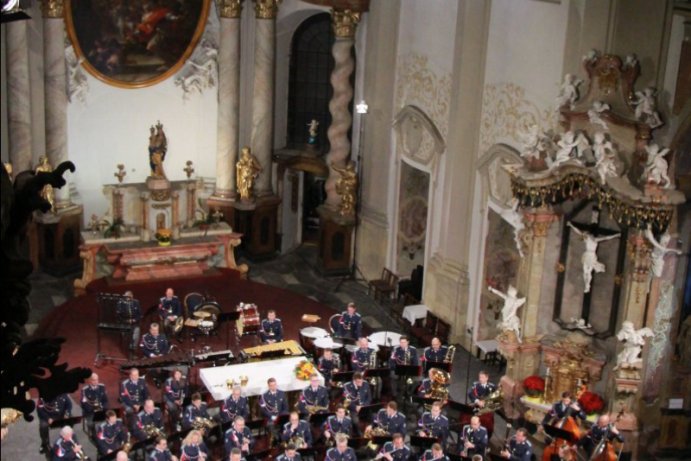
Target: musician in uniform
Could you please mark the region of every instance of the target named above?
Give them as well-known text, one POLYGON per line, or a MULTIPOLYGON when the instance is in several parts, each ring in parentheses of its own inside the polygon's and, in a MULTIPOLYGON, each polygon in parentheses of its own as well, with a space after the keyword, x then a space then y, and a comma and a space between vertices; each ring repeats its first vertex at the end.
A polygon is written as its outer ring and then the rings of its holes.
POLYGON ((154 427, 163 432, 163 416, 161 410, 155 407, 153 399, 147 399, 144 404, 143 409, 138 414, 134 424, 132 426, 132 432, 136 439, 140 441, 149 438, 150 436, 147 432, 147 427, 150 428, 154 427))
POLYGON ((127 434, 122 421, 118 420, 114 410, 108 410, 106 413, 106 420, 100 424, 98 428, 96 440, 99 454, 102 455, 108 454, 121 448, 127 439, 127 434))
POLYGON ((170 345, 165 335, 160 333, 159 323, 153 322, 149 328, 149 332, 142 337, 141 344, 141 348, 144 356, 149 358, 162 356, 168 353, 170 349, 170 345))
POLYGON ((108 404, 108 400, 104 384, 99 383, 99 377, 96 373, 92 373, 86 384, 82 387, 81 392, 80 404, 82 409, 82 414, 86 422, 87 434, 92 437, 95 431, 93 419, 96 412, 106 410, 108 404))
POLYGON ((254 444, 254 441, 250 429, 245 426, 245 418, 239 415, 234 418, 232 426, 224 433, 224 444, 226 456, 228 456, 233 448, 237 448, 241 450, 243 456, 249 455, 250 451, 254 444))
POLYGON ((53 445, 51 452, 52 452, 52 461, 71 461, 79 459, 79 454, 83 454, 82 447, 78 442, 73 430, 70 426, 63 426, 60 432, 60 435, 53 445))
POLYGON ((576 401, 573 401, 571 392, 567 391, 563 391, 561 400, 553 404, 551 410, 544 416, 542 423, 543 426, 551 423, 556 420, 560 420, 567 416, 570 412, 571 416, 580 418, 582 420, 586 420, 586 414, 580 407, 576 401))
POLYGON ((351 362, 351 366, 353 371, 363 372, 367 369, 376 367, 376 351, 372 348, 369 347, 369 340, 365 337, 358 338, 358 348, 352 353, 351 362))
POLYGON ((249 412, 248 399, 241 395, 241 386, 235 385, 232 390, 231 393, 223 402, 219 413, 222 423, 226 423, 234 420, 236 416, 241 416, 246 419, 249 417, 249 412))
POLYGON ((448 347, 442 345, 441 341, 435 337, 431 341, 431 346, 426 347, 423 352, 422 361, 429 362, 444 362, 447 357, 448 347))
POLYGON ((288 422, 284 424, 281 436, 281 440, 286 443, 290 442, 296 445, 297 448, 310 448, 313 442, 311 430, 311 426, 305 420, 300 420, 298 412, 293 411, 290 414, 288 422))
POLYGON ((419 461, 449 461, 449 458, 444 454, 442 446, 438 443, 433 443, 431 448, 425 451, 421 457, 419 461))
POLYGON ((389 461, 407 461, 411 455, 411 451, 409 447, 405 445, 403 435, 400 433, 394 433, 392 437, 392 441, 389 441, 384 444, 375 458, 376 459, 385 459, 389 461))
POLYGON ((132 368, 130 371, 129 378, 125 380, 121 383, 120 396, 121 401, 125 409, 126 415, 129 417, 139 412, 144 402, 148 397, 148 390, 144 379, 139 377, 139 372, 137 368, 132 368))
POLYGON ((116 315, 119 323, 131 325, 132 329, 132 333, 130 345, 130 350, 135 350, 139 342, 140 334, 140 324, 142 317, 141 307, 139 301, 133 297, 133 292, 128 290, 124 294, 118 301, 116 308, 116 315))
POLYGON ((128 453, 123 450, 119 450, 116 454, 115 461, 131 461, 130 457, 129 457, 128 453))
POLYGON ((180 461, 201 461, 209 459, 209 451, 203 440, 202 433, 198 430, 191 430, 182 442, 180 461))
POLYGON ((329 387, 332 376, 332 374, 337 372, 341 368, 340 357, 338 354, 334 354, 331 349, 327 348, 328 349, 324 349, 322 356, 318 359, 317 368, 324 377, 326 387, 329 387))
POLYGON ((436 400, 432 405, 429 411, 424 412, 418 423, 419 429, 418 436, 425 437, 436 437, 444 448, 449 432, 449 422, 447 417, 441 413, 442 403, 436 400))
POLYGON ((584 447, 590 457, 593 451, 604 438, 609 442, 615 440, 623 443, 624 439, 618 429, 611 423, 610 416, 607 414, 603 414, 598 417, 597 423, 593 425, 587 433, 578 441, 578 445, 584 447))
POLYGON ((478 381, 475 381, 467 393, 469 401, 475 406, 482 408, 486 405, 484 399, 497 390, 497 386, 489 381, 489 374, 484 370, 479 372, 478 381))
POLYGON ((235 448, 231 449, 229 457, 228 456, 229 461, 245 461, 247 460, 243 457, 242 452, 239 448, 235 448))
POLYGON ((343 388, 344 396, 344 405, 346 405, 354 422, 354 426, 357 430, 358 423, 358 419, 357 415, 362 406, 371 405, 372 395, 369 383, 364 380, 362 373, 356 371, 353 375, 353 380, 345 384, 343 388))
POLYGON ((284 453, 280 455, 276 458, 276 461, 301 461, 302 459, 300 454, 298 453, 295 445, 291 443, 286 445, 284 453))
POLYGON ((462 448, 461 452, 462 456, 469 458, 476 454, 484 457, 489 442, 488 431, 481 425, 479 416, 472 416, 470 420, 470 424, 465 425, 462 430, 461 435, 462 448))
MULTIPOLYGON (((397 366, 401 365, 412 366, 419 366, 419 359, 417 349, 409 344, 409 340, 407 336, 404 335, 399 338, 399 345, 393 349, 389 362, 390 368, 395 372, 397 366)), ((408 395, 412 394, 414 383, 408 385, 408 379, 413 377, 398 376, 394 389, 394 397, 401 394, 408 395)))
POLYGON ((326 454, 325 461, 357 461, 357 457, 355 451, 350 447, 348 447, 348 439, 345 435, 340 435, 336 437, 336 446, 328 450, 326 454))
POLYGON ((269 389, 261 395, 259 404, 263 415, 273 423, 279 415, 288 413, 288 407, 286 395, 283 391, 277 389, 277 383, 275 378, 270 378, 267 382, 269 389))
POLYGON ((210 419, 207 408, 207 404, 203 402, 200 393, 194 393, 191 397, 191 403, 187 405, 183 413, 182 426, 184 430, 192 428, 196 418, 210 419))
POLYGON ((532 446, 528 438, 528 431, 524 428, 519 428, 509 442, 508 447, 501 450, 500 455, 503 457, 512 461, 530 461, 533 454, 532 446))
POLYGON ((47 453, 50 449, 49 430, 52 423, 58 420, 69 418, 72 412, 72 402, 67 394, 60 394, 52 400, 45 400, 40 396, 37 403, 37 412, 39 419, 39 431, 41 442, 41 446, 40 453, 47 453))
POLYGON ((261 327, 259 332, 262 343, 268 344, 283 341, 283 328, 281 320, 277 318, 274 310, 269 310, 267 313, 267 318, 261 321, 261 327))
POLYGON ((390 434, 396 433, 405 434, 406 432, 406 416, 399 412, 397 402, 392 400, 387 403, 386 407, 379 410, 375 416, 372 423, 372 428, 379 428, 383 429, 390 434))
POLYGON ((329 401, 329 397, 327 389, 319 383, 319 376, 314 372, 310 377, 310 385, 303 390, 299 398, 298 404, 297 406, 300 413, 305 414, 324 413, 328 411, 329 401))
POLYGON ((164 297, 160 298, 158 308, 158 313, 161 320, 167 331, 171 334, 171 325, 174 325, 177 320, 182 314, 182 305, 178 297, 174 295, 174 291, 172 288, 168 288, 164 297))
POLYGON ((182 408, 185 397, 188 393, 188 384, 180 369, 175 369, 172 375, 165 382, 164 400, 172 421, 180 431, 181 424, 180 421, 182 412, 182 408))
POLYGON ((342 337, 356 339, 360 338, 362 335, 362 319, 360 314, 356 312, 356 305, 352 302, 347 305, 346 311, 343 311, 335 332, 337 337, 342 337))
POLYGON ((347 416, 345 407, 339 406, 336 410, 336 414, 328 417, 323 426, 324 433, 324 437, 328 440, 340 434, 350 436, 353 428, 352 420, 347 416))
POLYGON ((156 443, 152 451, 150 451, 146 460, 149 461, 178 461, 178 458, 172 454, 167 445, 167 439, 163 437, 159 437, 156 439, 156 443))

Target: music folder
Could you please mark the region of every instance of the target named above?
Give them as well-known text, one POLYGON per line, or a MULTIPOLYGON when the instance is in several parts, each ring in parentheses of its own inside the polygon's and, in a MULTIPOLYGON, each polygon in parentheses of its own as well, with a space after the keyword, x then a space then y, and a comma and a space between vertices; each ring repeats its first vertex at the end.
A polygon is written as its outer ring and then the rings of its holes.
POLYGON ((352 371, 343 371, 341 372, 333 373, 331 377, 331 381, 334 382, 339 382, 343 383, 347 382, 352 381, 354 372, 352 371))
POLYGON ((373 443, 380 446, 386 443, 387 442, 394 440, 393 439, 392 435, 386 435, 382 436, 373 436, 372 439, 373 443))
POLYGON ((395 368, 395 374, 400 377, 401 376, 416 377, 420 376, 421 372, 421 367, 418 365, 399 365, 397 364, 395 368))
POLYGON ((364 378, 378 377, 382 378, 386 378, 390 377, 391 369, 387 367, 382 367, 384 368, 378 368, 366 369, 364 372, 364 378))
POLYGON ((349 437, 348 440, 348 446, 352 448, 357 451, 359 449, 367 445, 371 440, 371 439, 360 437, 349 437))
POLYGON ((428 398, 422 397, 415 395, 412 396, 412 401, 417 404, 431 406, 434 402, 438 401, 438 399, 428 398))
POLYGON ((335 415, 335 413, 331 412, 323 412, 321 413, 317 413, 313 414, 309 417, 309 421, 312 426, 321 427, 329 417, 335 415))
POLYGON ((82 421, 82 416, 76 416, 74 417, 70 417, 62 419, 55 420, 48 426, 51 428, 61 428, 65 426, 74 426, 82 421))
POLYGON ((424 370, 426 374, 431 368, 436 368, 441 369, 450 373, 451 371, 451 363, 444 362, 430 361, 425 361, 424 364, 424 370))
POLYGON ((447 406, 452 409, 458 411, 463 414, 473 414, 476 407, 452 400, 448 400, 447 402, 447 406))
POLYGON ((383 402, 373 404, 367 405, 362 406, 358 413, 358 417, 362 419, 369 419, 371 414, 378 412, 381 408, 385 407, 383 402))
POLYGON ((439 439, 435 437, 423 437, 416 435, 410 435, 410 445, 419 448, 423 451, 430 448, 435 443, 439 443, 439 439))
POLYGON ((340 343, 344 345, 354 345, 357 343, 357 339, 349 337, 338 336, 334 336, 333 338, 334 342, 340 343))
POLYGON ((273 425, 279 428, 281 428, 289 421, 290 415, 288 414, 279 414, 273 424, 273 425))

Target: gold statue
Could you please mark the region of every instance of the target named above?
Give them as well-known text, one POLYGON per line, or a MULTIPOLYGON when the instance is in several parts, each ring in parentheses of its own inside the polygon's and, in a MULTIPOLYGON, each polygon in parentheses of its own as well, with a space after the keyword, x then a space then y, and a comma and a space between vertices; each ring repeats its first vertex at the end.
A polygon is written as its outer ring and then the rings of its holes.
MULTIPOLYGON (((55 195, 53 187, 49 184, 46 184, 43 188, 41 192, 41 197, 50 203, 52 211, 55 212, 55 195)), ((46 172, 44 173, 49 173, 53 171, 53 169, 48 160, 47 156, 40 156, 39 161, 35 169, 35 173, 46 172)))
POLYGON ((332 164, 331 167, 342 176, 336 181, 335 189, 341 198, 341 202, 339 210, 340 215, 346 217, 351 217, 355 215, 356 193, 358 180, 354 162, 348 162, 344 168, 339 168, 332 164))
POLYGON ((149 154, 151 173, 151 177, 162 178, 166 178, 163 168, 163 164, 167 151, 167 139, 162 125, 159 120, 155 127, 153 126, 150 127, 149 147, 149 154))
POLYGON ((243 147, 241 151, 241 156, 236 165, 236 176, 238 192, 242 201, 249 201, 251 198, 254 180, 262 170, 262 167, 259 163, 256 158, 251 152, 249 147, 243 147))

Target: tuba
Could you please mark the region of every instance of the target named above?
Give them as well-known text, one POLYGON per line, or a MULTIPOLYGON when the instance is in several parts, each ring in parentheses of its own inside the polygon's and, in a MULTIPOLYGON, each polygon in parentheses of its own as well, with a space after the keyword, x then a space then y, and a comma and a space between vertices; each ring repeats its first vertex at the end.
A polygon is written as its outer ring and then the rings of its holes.
POLYGON ((167 438, 165 433, 162 429, 157 427, 153 424, 148 424, 150 425, 145 425, 143 428, 144 433, 146 434, 147 438, 167 438))
POLYGON ((206 434, 207 430, 212 428, 216 425, 211 419, 198 416, 192 421, 192 428, 195 430, 199 430, 202 434, 206 434))
POLYGON ((476 414, 479 416, 488 413, 492 413, 496 411, 502 407, 503 403, 503 391, 499 388, 490 394, 489 394, 487 398, 483 400, 485 404, 482 408, 476 407, 476 414))
POLYGON ((430 398, 444 402, 448 400, 448 396, 449 392, 448 388, 451 378, 449 373, 444 370, 436 368, 430 369, 431 379, 431 387, 430 398))

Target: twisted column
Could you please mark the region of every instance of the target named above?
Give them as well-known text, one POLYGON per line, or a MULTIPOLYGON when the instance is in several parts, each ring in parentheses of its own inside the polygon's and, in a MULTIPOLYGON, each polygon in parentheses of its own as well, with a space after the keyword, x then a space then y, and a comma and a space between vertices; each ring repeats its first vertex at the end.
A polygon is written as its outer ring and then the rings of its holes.
POLYGON ((254 79, 253 90, 251 144, 253 153, 257 158, 263 169, 256 181, 255 186, 256 195, 260 197, 272 195, 271 175, 272 171, 271 165, 273 130, 273 107, 275 52, 275 21, 280 0, 255 0, 255 7, 256 19, 254 57, 254 79))
MULTIPOLYGON (((44 84, 45 102, 45 124, 46 154, 50 162, 54 167, 68 160, 67 143, 67 97, 66 90, 67 86, 64 47, 65 30, 63 16, 63 0, 44 0, 43 4, 44 30, 44 54, 45 80, 44 84)), ((70 205, 69 183, 67 185, 55 191, 56 209, 64 208, 70 205)))
POLYGON ((326 160, 329 167, 329 175, 325 187, 327 195, 326 206, 334 211, 340 203, 340 197, 335 190, 335 185, 340 176, 332 167, 344 168, 350 155, 351 144, 348 138, 348 133, 352 124, 349 106, 353 96, 353 89, 350 83, 350 78, 355 66, 351 53, 356 27, 360 19, 360 13, 349 10, 341 11, 332 10, 332 23, 336 37, 332 51, 335 63, 330 79, 333 89, 333 95, 329 105, 332 122, 328 129, 327 134, 330 144, 330 149, 326 160))
POLYGON ((221 30, 218 54, 218 75, 219 79, 216 168, 216 182, 213 198, 229 200, 235 196, 236 181, 234 164, 237 160, 238 148, 239 118, 240 29, 240 20, 242 8, 242 0, 220 0, 219 5, 221 30))
POLYGON ((7 68, 8 111, 9 153, 9 159, 13 166, 15 173, 32 169, 32 153, 29 64, 27 38, 27 21, 14 21, 6 24, 7 68))

